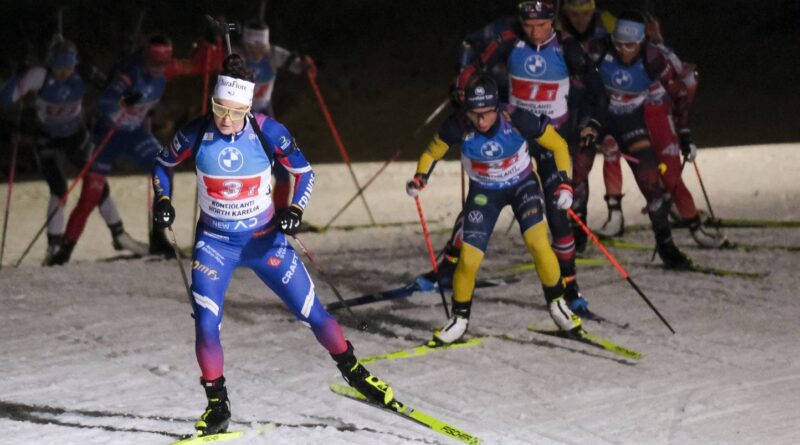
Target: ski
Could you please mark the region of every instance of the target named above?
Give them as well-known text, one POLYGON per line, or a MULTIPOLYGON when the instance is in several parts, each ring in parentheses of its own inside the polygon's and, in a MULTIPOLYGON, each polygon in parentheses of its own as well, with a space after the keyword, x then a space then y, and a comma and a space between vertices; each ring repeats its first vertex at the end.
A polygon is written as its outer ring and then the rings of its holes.
POLYGON ((245 433, 241 431, 232 431, 230 432, 226 432, 203 436, 191 436, 171 443, 168 445, 192 445, 227 441, 241 437, 245 433))
POLYGON ((649 268, 655 268, 667 271, 680 272, 700 273, 710 275, 721 277, 732 277, 750 279, 761 279, 769 275, 769 272, 748 272, 693 264, 686 268, 665 268, 662 264, 652 263, 634 263, 631 265, 649 268))
MULTIPOLYGON (((588 258, 576 257, 575 260, 576 265, 593 266, 599 266, 607 264, 607 260, 603 258, 588 258)), ((535 270, 535 265, 532 261, 524 264, 512 267, 504 271, 510 273, 517 273, 526 271, 535 270)))
POLYGON ((636 351, 627 348, 611 341, 588 332, 584 329, 580 328, 576 331, 566 332, 556 328, 542 328, 532 324, 528 326, 528 330, 537 333, 581 342, 613 353, 631 359, 638 360, 642 358, 642 354, 636 351))
POLYGON ((713 227, 734 228, 796 228, 800 227, 800 221, 784 220, 758 220, 736 219, 721 218, 723 219, 709 219, 703 223, 704 225, 713 227))
POLYGON ((409 349, 404 349, 398 351, 364 357, 359 359, 360 363, 365 364, 377 361, 388 360, 393 360, 416 357, 427 355, 433 352, 449 349, 461 348, 479 345, 482 341, 482 337, 474 337, 467 340, 446 344, 441 344, 432 340, 422 345, 409 349))
MULTIPOLYGON (((789 252, 800 252, 800 246, 783 246, 739 243, 726 240, 725 244, 719 250, 739 250, 747 252, 761 250, 781 250, 789 252)), ((605 239, 603 244, 609 247, 615 247, 625 249, 647 251, 652 251, 655 247, 650 244, 632 242, 615 239, 605 239)), ((680 248, 711 250, 695 245, 685 245, 680 248)))
MULTIPOLYGON (((346 307, 351 307, 378 302, 407 298, 418 292, 433 292, 438 291, 438 285, 435 283, 431 284, 426 280, 419 278, 413 282, 400 287, 388 290, 366 294, 361 296, 330 303, 326 306, 326 310, 333 311, 346 307)), ((486 288, 512 284, 518 282, 520 278, 512 277, 499 277, 480 280, 475 283, 475 288, 486 288)))
POLYGON ((388 411, 394 413, 425 427, 466 444, 476 445, 481 443, 481 439, 473 434, 464 431, 451 425, 428 414, 411 407, 395 399, 388 406, 374 403, 369 401, 359 392, 353 388, 348 386, 337 384, 331 384, 330 389, 334 393, 366 404, 370 406, 388 411))

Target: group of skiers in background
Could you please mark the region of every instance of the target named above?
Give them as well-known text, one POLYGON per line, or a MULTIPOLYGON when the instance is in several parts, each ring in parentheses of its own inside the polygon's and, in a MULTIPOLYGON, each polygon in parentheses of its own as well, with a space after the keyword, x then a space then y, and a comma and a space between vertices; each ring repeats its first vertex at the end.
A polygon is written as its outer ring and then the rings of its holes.
MULTIPOLYGON (((175 59, 169 37, 152 35, 140 51, 126 57, 106 80, 79 65, 76 45, 59 36, 50 47, 45 65, 20 70, 0 88, 0 105, 8 107, 31 92, 35 94, 35 156, 52 195, 47 210, 47 266, 67 263, 92 210, 97 206, 111 232, 114 248, 141 254, 174 252, 165 235, 176 217, 171 201, 172 167, 191 158, 196 165, 200 214, 195 238, 192 278, 191 294, 196 326, 196 351, 208 404, 195 429, 202 435, 226 430, 230 417, 219 332, 226 289, 236 266, 249 267, 285 302, 295 316, 306 324, 334 359, 346 380, 373 402, 389 405, 393 400, 393 390, 359 364, 337 321, 320 304, 309 276, 289 241, 298 230, 315 181, 313 171, 288 130, 274 119, 271 101, 276 71, 283 66, 298 74, 314 62, 271 44, 268 27, 253 22, 242 29, 242 49, 229 56, 220 35, 200 39, 188 59, 175 59), (132 239, 125 230, 110 193, 108 178, 118 157, 130 158, 144 170, 153 168, 153 223, 149 245, 132 239), (211 111, 182 127, 165 147, 150 131, 150 115, 174 76, 203 76, 219 73, 209 101, 211 111), (67 192, 64 159, 79 169, 87 165, 78 202, 67 219, 62 205, 67 192), (82 108, 88 84, 102 89, 89 126, 82 108)), ((420 276, 433 286, 452 287, 452 316, 433 336, 438 345, 461 341, 468 329, 475 278, 501 209, 510 204, 536 268, 552 319, 564 332, 579 329, 588 306, 577 281, 576 253, 586 249, 587 235, 574 221, 587 219, 588 176, 597 152, 603 153, 608 219, 597 232, 607 238, 623 234, 621 158, 627 161, 646 203, 658 254, 667 268, 690 268, 691 260, 673 243, 670 218, 685 225, 700 247, 722 247, 725 236, 707 231, 680 173, 698 154, 689 129, 688 114, 697 83, 693 65, 684 62, 663 42, 656 19, 633 10, 614 16, 596 8, 594 0, 563 0, 558 11, 553 0, 521 1, 515 17, 500 18, 464 38, 459 55, 460 68, 453 90, 453 108, 421 156, 405 191, 414 198, 427 186, 436 163, 453 145, 460 148, 462 165, 469 178, 469 190, 437 271, 420 276)))

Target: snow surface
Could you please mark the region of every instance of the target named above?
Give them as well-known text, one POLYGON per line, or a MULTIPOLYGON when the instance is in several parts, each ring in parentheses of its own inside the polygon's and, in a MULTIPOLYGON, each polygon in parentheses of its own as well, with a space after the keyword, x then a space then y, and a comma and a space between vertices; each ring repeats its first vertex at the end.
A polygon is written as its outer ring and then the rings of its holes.
MULTIPOLYGON (((476 290, 470 335, 513 334, 513 339, 488 338, 480 346, 435 352, 424 357, 372 363, 368 368, 393 385, 399 399, 495 444, 790 444, 800 437, 798 421, 800 378, 796 292, 800 284, 800 251, 800 229, 727 229, 729 239, 763 248, 751 250, 706 251, 694 248, 686 230, 676 230, 675 239, 700 264, 770 274, 762 279, 725 278, 646 267, 651 252, 612 249, 639 286, 678 332, 672 336, 630 286, 609 266, 578 266, 581 285, 595 311, 629 328, 587 323, 588 329, 645 354, 636 363, 582 344, 526 332, 528 323, 550 324, 541 289, 532 271, 521 273, 517 284, 476 290)), ((3 268, 0 272, 0 372, 5 382, 0 398, 0 423, 6 444, 167 444, 189 431, 205 405, 193 348, 193 323, 176 262, 137 260, 95 261, 115 256, 107 232, 96 213, 76 250, 73 264, 41 270, 44 242, 37 244, 19 269, 11 267, 42 222, 47 188, 41 182, 16 185, 3 268)), ((250 271, 239 269, 229 289, 223 331, 228 381, 235 429, 273 425, 231 443, 274 444, 452 444, 458 442, 390 414, 332 394, 326 386, 342 380, 327 353, 250 271)), ((402 285, 429 266, 413 203, 403 193, 403 183, 413 170, 411 163, 393 164, 365 195, 378 221, 405 224, 300 235, 338 289, 347 297, 402 285)), ((703 150, 699 164, 717 215, 730 218, 800 220, 800 188, 796 178, 800 144, 703 150)), ((357 317, 369 320, 370 330, 361 333, 343 311, 336 313, 360 356, 410 348, 424 341, 444 320, 438 293, 424 293, 407 300, 356 307, 357 317)), ((458 206, 459 164, 441 163, 422 197, 436 246, 442 246, 458 206)), ((317 190, 306 219, 321 226, 355 191, 342 166, 319 165, 317 190)), ((516 227, 506 236, 510 212, 506 210, 497 226, 480 277, 496 276, 529 260, 516 227)), ((112 191, 132 235, 144 239, 146 180, 132 177, 112 179, 112 191)), ((190 245, 192 175, 179 176, 177 234, 183 245, 190 245)), ((624 206, 629 224, 645 221, 638 211, 643 203, 628 174, 624 206)), ((597 227, 605 216, 599 162, 593 173, 592 226, 597 227)), ((337 223, 362 224, 368 221, 360 200, 337 223)), ((336 301, 326 282, 312 270, 323 303, 336 301)), ((632 230, 624 239, 650 244, 652 236, 647 230, 632 230)), ((355 169, 363 184, 380 164, 356 164, 355 169)), ((692 170, 686 173, 699 207, 705 207, 692 170)), ((592 247, 585 256, 598 258, 602 255, 592 247)))

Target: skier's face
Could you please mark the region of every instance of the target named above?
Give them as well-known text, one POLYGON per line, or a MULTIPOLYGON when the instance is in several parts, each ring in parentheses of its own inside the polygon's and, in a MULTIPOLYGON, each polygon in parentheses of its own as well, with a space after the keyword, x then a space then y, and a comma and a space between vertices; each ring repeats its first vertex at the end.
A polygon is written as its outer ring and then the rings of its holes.
POLYGON ((641 44, 636 42, 624 42, 613 40, 614 47, 622 62, 626 64, 630 63, 639 55, 641 48, 641 44))
POLYGON ((59 82, 64 82, 74 73, 75 69, 74 64, 69 66, 59 67, 53 67, 51 70, 54 78, 59 82))
POLYGON ((522 27, 524 32, 533 45, 539 45, 545 43, 552 34, 553 30, 553 22, 549 19, 531 19, 522 21, 522 27))
POLYGON ((497 120, 497 108, 493 107, 481 107, 466 112, 466 115, 475 128, 481 133, 485 133, 490 130, 497 120))
POLYGON ((250 110, 250 106, 226 99, 212 98, 212 110, 214 117, 214 121, 221 134, 226 135, 232 135, 242 130, 244 126, 246 113, 250 110))
POLYGON ((268 49, 264 44, 259 44, 247 43, 245 46, 245 52, 248 60, 255 61, 259 61, 268 53, 268 49))
POLYGON ((567 18, 570 23, 575 29, 579 33, 583 34, 587 31, 592 20, 594 10, 582 11, 574 11, 569 9, 565 9, 564 11, 567 18))

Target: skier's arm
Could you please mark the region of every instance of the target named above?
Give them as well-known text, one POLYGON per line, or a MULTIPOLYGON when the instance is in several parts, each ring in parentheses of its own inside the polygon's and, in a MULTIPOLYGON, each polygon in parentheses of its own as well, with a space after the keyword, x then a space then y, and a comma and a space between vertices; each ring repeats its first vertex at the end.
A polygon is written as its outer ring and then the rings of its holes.
POLYGON ((477 72, 484 71, 488 71, 497 64, 507 59, 518 38, 517 34, 513 32, 504 32, 499 35, 493 40, 473 63, 463 68, 459 74, 457 80, 457 86, 459 90, 463 90, 470 78, 477 72))
POLYGON ((513 124, 528 141, 532 140, 546 149, 553 152, 556 166, 560 174, 568 181, 571 170, 571 163, 567 143, 559 134, 550 123, 550 119, 544 115, 538 116, 526 110, 517 107, 511 114, 511 119, 513 124))
POLYGON ((132 97, 135 93, 132 89, 133 81, 131 75, 126 71, 119 72, 103 91, 98 101, 98 109, 101 114, 105 116, 113 116, 120 110, 123 97, 132 97))
POLYGON ((196 137, 203 137, 199 133, 206 125, 205 117, 194 120, 183 127, 176 133, 172 141, 167 145, 163 146, 161 150, 156 157, 156 161, 152 171, 152 178, 155 201, 159 201, 162 197, 171 197, 171 191, 170 170, 192 155, 196 137))
POLYGON ((312 194, 315 181, 315 174, 310 164, 301 151, 293 137, 284 126, 273 120, 265 120, 261 127, 266 139, 271 146, 266 149, 272 150, 275 162, 280 162, 295 178, 294 193, 291 200, 291 205, 304 211, 309 203, 312 194))
POLYGON ((437 133, 429 143, 427 148, 423 152, 418 160, 415 177, 420 176, 426 182, 433 170, 437 161, 443 157, 452 145, 459 143, 461 139, 462 130, 455 115, 451 115, 448 119, 445 120, 437 133))
POLYGON ((570 75, 572 77, 585 87, 585 93, 578 112, 580 128, 590 126, 596 129, 601 126, 602 118, 607 108, 608 101, 604 85, 597 68, 588 55, 575 39, 570 39, 563 43, 564 58, 570 75))
POLYGON ((41 67, 33 67, 23 73, 12 76, 9 80, 0 87, 0 107, 8 107, 14 104, 31 91, 38 91, 43 85, 46 74, 45 68, 41 67))
POLYGON ((306 64, 303 57, 299 53, 287 50, 287 49, 277 46, 272 46, 270 57, 272 62, 276 69, 287 68, 292 74, 302 74, 306 67, 306 64))

